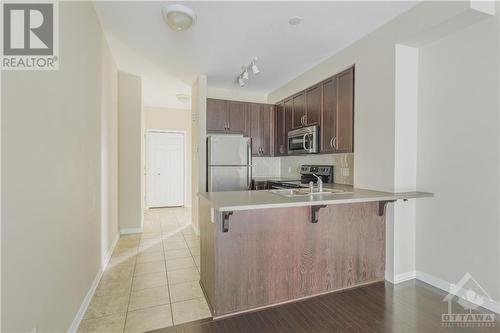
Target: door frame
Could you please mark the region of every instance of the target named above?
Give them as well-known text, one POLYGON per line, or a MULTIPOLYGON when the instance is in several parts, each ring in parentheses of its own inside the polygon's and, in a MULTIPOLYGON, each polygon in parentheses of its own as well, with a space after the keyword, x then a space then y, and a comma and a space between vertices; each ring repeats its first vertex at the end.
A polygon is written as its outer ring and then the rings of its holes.
MULTIPOLYGON (((170 130, 157 129, 147 128, 145 135, 145 173, 144 177, 145 189, 145 193, 144 198, 146 210, 147 209, 153 208, 148 205, 148 192, 147 185, 148 187, 149 164, 149 134, 152 133, 178 134, 182 135, 183 144, 182 153, 183 157, 182 159, 183 161, 182 176, 184 180, 183 183, 183 190, 182 207, 186 207, 187 183, 187 174, 186 170, 187 162, 187 156, 186 154, 187 148, 186 131, 170 130)), ((167 207, 180 207, 178 206, 164 206, 167 207)), ((160 208, 158 207, 152 207, 155 208, 160 208)))

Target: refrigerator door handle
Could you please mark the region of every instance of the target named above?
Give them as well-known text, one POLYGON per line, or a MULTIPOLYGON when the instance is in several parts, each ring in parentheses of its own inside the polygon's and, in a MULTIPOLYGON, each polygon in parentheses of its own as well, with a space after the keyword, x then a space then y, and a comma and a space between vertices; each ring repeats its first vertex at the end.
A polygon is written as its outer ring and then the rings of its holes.
POLYGON ((207 183, 207 187, 206 191, 208 192, 212 192, 212 169, 211 167, 207 167, 207 180, 206 185, 207 183))
POLYGON ((247 168, 247 190, 251 190, 251 168, 249 165, 247 168))

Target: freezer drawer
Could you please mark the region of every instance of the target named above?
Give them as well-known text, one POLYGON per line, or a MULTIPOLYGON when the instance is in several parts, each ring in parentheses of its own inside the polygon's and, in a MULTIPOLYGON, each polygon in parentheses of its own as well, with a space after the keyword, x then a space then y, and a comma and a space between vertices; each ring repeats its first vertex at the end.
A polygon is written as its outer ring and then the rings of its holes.
POLYGON ((210 167, 212 165, 223 166, 245 166, 251 164, 251 139, 246 137, 233 135, 222 135, 218 136, 211 136, 207 138, 207 163, 210 167))
POLYGON ((251 167, 220 166, 216 167, 212 166, 213 167, 208 167, 207 182, 207 192, 232 191, 245 190, 249 190, 251 186, 251 167))

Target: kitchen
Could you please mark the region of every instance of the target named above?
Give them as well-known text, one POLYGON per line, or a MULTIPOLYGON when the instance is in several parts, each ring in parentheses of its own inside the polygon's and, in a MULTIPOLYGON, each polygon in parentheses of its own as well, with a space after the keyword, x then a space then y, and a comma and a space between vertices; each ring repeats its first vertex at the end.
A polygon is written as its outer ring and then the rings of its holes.
MULTIPOLYGON (((311 160, 328 165, 335 163, 334 177, 328 182, 352 185, 353 175, 354 119, 354 66, 344 71, 287 98, 274 105, 212 99, 207 99, 207 134, 240 134, 251 139, 252 167, 251 171, 253 183, 245 186, 259 189, 266 188, 266 177, 275 181, 280 177, 286 180, 298 180, 300 165, 310 163, 311 160), (279 170, 281 162, 286 171, 279 170)), ((244 189, 240 187, 232 190, 244 189)))
POLYGON ((385 277, 385 206, 398 200, 432 197, 432 193, 416 192, 392 193, 353 188, 352 181, 353 165, 337 163, 346 160, 354 153, 354 109, 355 71, 353 66, 325 80, 292 95, 273 105, 214 99, 207 99, 207 193, 200 193, 201 284, 214 318, 219 318, 354 287, 383 281, 385 277), (289 156, 295 157, 294 162, 288 162, 288 178, 279 174, 263 176, 254 175, 254 168, 265 170, 259 159, 267 157, 266 167, 289 156), (298 163, 312 163, 313 157, 331 164, 312 165, 298 163))

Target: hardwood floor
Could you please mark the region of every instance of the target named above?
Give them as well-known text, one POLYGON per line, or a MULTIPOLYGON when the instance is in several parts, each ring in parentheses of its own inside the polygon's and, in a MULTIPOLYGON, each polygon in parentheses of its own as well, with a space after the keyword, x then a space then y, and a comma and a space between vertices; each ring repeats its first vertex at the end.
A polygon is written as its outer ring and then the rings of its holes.
MULTIPOLYGON (((441 323, 441 314, 447 312, 447 303, 442 301, 446 293, 420 281, 412 280, 395 286, 389 283, 382 282, 316 297, 310 299, 222 319, 216 320, 207 319, 155 331, 157 333, 192 333, 225 332, 229 333, 240 332, 396 332, 500 332, 500 323, 496 314, 495 327, 443 327, 441 323)), ((455 302, 453 306, 454 312, 463 313, 463 308, 455 302)), ((480 308, 479 312, 490 312, 480 308)))

